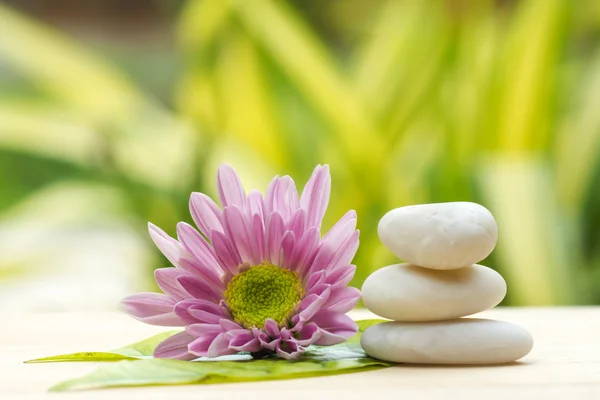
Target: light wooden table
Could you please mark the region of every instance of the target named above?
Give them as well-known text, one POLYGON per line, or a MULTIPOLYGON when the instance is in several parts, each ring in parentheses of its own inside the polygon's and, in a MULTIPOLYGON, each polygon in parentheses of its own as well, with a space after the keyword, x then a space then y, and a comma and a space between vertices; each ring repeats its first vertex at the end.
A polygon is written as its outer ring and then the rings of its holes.
MULTIPOLYGON (((22 364, 23 360, 50 355, 80 351, 108 350, 137 341, 166 329, 144 325, 118 313, 92 314, 48 314, 0 315, 0 399, 36 399, 40 398, 63 399, 227 399, 231 398, 268 400, 309 399, 395 399, 399 400, 420 399, 512 399, 544 399, 591 400, 600 399, 600 307, 548 308, 497 309, 481 313, 479 317, 502 319, 520 324, 529 330, 535 338, 534 350, 518 364, 505 366, 471 367, 400 366, 381 370, 336 376, 268 382, 113 389, 63 393, 46 393, 47 388, 60 381, 80 376, 95 368, 94 363, 22 364)), ((352 314, 357 318, 372 317, 363 310, 352 314)))

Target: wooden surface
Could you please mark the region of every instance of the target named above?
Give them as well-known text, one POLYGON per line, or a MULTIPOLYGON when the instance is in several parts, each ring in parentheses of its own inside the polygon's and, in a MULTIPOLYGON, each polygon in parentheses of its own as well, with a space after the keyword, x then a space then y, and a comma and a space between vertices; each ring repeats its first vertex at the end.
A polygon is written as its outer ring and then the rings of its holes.
MULTIPOLYGON (((168 329, 144 325, 118 313, 92 314, 54 314, 0 315, 0 399, 36 399, 40 398, 61 399, 236 399, 320 399, 330 398, 338 400, 355 399, 442 399, 446 400, 459 399, 562 399, 573 400, 600 399, 600 307, 583 308, 550 308, 496 309, 477 316, 516 322, 528 329, 536 339, 533 351, 519 363, 505 366, 473 367, 400 366, 381 370, 322 378, 314 378, 268 382, 113 389, 64 393, 46 393, 47 388, 60 381, 80 376, 96 367, 95 363, 24 364, 24 360, 39 357, 79 351, 111 350, 168 329)), ((353 313, 356 318, 371 317, 366 312, 353 313)))

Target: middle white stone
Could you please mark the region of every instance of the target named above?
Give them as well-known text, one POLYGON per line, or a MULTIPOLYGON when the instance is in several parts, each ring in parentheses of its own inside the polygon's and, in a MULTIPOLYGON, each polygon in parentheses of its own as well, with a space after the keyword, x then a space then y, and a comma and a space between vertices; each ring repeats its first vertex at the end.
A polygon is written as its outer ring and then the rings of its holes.
POLYGON ((426 269, 409 264, 395 264, 377 270, 367 278, 362 287, 362 298, 366 307, 374 313, 382 317, 399 321, 434 321, 452 319, 469 315, 492 308, 501 302, 506 294, 506 283, 500 274, 487 267, 475 264, 461 269, 443 271, 426 269))

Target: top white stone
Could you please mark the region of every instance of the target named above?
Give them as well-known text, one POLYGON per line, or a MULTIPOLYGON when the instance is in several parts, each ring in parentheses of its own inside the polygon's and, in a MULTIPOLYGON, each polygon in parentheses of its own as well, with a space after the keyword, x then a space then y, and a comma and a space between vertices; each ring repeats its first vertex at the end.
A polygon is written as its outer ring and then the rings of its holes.
POLYGON ((498 239, 498 229, 496 221, 490 212, 484 207, 478 204, 469 202, 450 202, 409 206, 398 208, 390 211, 379 221, 378 232, 381 242, 398 257, 411 264, 432 269, 445 270, 456 269, 477 263, 484 259, 493 251, 498 239))

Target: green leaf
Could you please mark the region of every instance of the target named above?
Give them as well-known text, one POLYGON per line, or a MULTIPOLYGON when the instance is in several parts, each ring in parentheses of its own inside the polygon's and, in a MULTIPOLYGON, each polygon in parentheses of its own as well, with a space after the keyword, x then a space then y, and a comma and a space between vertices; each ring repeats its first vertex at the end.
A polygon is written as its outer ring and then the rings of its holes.
POLYGON ((180 332, 177 330, 161 333, 148 338, 142 341, 134 343, 130 345, 114 350, 113 352, 120 355, 124 356, 140 358, 141 357, 148 357, 152 356, 153 352, 157 345, 166 339, 180 332))
POLYGON ((79 361, 98 362, 111 362, 125 360, 129 360, 147 357, 151 357, 156 346, 161 342, 180 331, 168 331, 150 337, 144 340, 122 347, 111 352, 81 352, 40 358, 27 361, 24 363, 35 363, 79 361))
POLYGON ((339 355, 331 354, 330 358, 325 360, 307 358, 297 361, 288 361, 279 359, 265 360, 202 362, 190 362, 166 359, 158 359, 127 361, 122 361, 99 369, 83 377, 63 382, 51 388, 50 391, 60 391, 89 389, 105 387, 180 384, 197 384, 224 383, 287 379, 338 374, 363 371, 391 366, 392 364, 370 358, 363 355, 352 358, 346 358, 347 352, 339 355))
POLYGON ((387 367, 394 364, 374 359, 366 355, 360 346, 360 336, 369 326, 386 321, 377 319, 357 321, 359 329, 357 334, 344 343, 332 346, 311 346, 299 360, 289 361, 275 357, 261 360, 253 360, 250 355, 242 353, 236 355, 220 357, 215 359, 201 358, 194 362, 165 359, 149 359, 158 343, 178 332, 174 331, 162 333, 141 341, 110 352, 98 352, 76 353, 43 358, 27 361, 32 363, 78 361, 120 361, 113 364, 102 367, 82 377, 63 382, 50 389, 54 391, 122 386, 233 382, 286 379, 347 373, 387 367))
MULTIPOLYGON (((119 348, 110 352, 83 352, 60 355, 41 358, 25 361, 25 363, 34 363, 80 361, 98 362, 107 361, 111 362, 130 359, 151 357, 156 346, 166 339, 180 332, 177 329, 172 331, 164 332, 150 337, 144 340, 119 348)), ((370 326, 378 323, 385 322, 385 320, 379 319, 357 320, 358 329, 358 333, 354 336, 348 339, 346 343, 359 343, 361 334, 370 326)))
POLYGON ((133 360, 137 358, 109 352, 81 352, 77 353, 73 353, 41 358, 25 361, 25 363, 39 363, 62 362, 92 362, 109 361, 111 362, 125 360, 133 360))
POLYGON ((63 382, 51 388, 52 391, 59 391, 89 389, 105 387, 178 384, 199 384, 275 380, 339 374, 389 367, 393 364, 369 357, 364 353, 359 344, 355 342, 326 347, 313 347, 303 357, 296 361, 289 361, 277 358, 258 360, 226 361, 213 361, 203 360, 194 362, 166 359, 147 359, 131 361, 122 361, 102 367, 80 378, 63 382))

